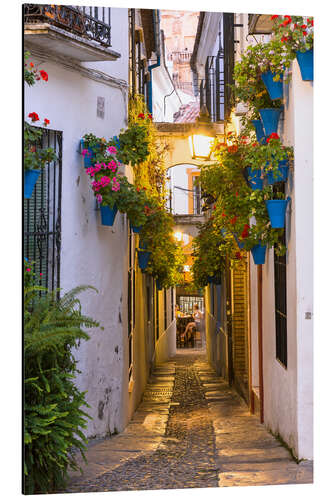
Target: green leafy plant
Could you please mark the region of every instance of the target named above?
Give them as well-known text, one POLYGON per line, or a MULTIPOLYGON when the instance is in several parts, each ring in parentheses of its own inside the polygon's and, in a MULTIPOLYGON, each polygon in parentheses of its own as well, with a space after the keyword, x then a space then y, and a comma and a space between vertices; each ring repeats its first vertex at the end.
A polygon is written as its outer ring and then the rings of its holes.
POLYGON ((41 128, 34 127, 29 124, 25 121, 24 128, 24 166, 25 170, 42 169, 44 168, 47 162, 55 161, 58 158, 53 148, 46 148, 42 146, 42 138, 43 132, 41 128))
POLYGON ((118 137, 118 142, 114 141, 114 145, 118 144, 119 151, 117 155, 120 161, 124 164, 138 165, 146 160, 149 154, 148 130, 144 124, 133 123, 125 130, 121 131, 118 137))
POLYGON ((84 286, 77 287, 66 293, 57 301, 56 292, 51 292, 42 287, 34 286, 33 263, 25 262, 24 311, 24 488, 25 494, 48 493, 63 487, 68 476, 68 468, 79 469, 75 457, 75 450, 78 450, 85 460, 84 454, 86 439, 82 431, 86 426, 89 416, 81 407, 88 406, 85 400, 85 393, 79 391, 74 384, 74 378, 78 370, 73 351, 81 341, 90 339, 85 329, 99 326, 98 322, 82 314, 78 294, 94 287, 84 286))

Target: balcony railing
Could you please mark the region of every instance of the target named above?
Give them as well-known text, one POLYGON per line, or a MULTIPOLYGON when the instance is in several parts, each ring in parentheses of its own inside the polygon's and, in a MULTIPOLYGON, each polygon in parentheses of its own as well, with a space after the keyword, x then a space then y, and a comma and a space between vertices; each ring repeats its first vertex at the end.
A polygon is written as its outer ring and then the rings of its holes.
POLYGON ((169 60, 175 62, 182 63, 189 62, 193 53, 186 51, 175 51, 177 52, 172 52, 167 55, 167 60, 169 60))
POLYGON ((57 5, 48 5, 24 4, 24 23, 29 24, 48 23, 66 30, 85 38, 96 41, 107 47, 111 46, 110 8, 103 8, 57 5), (89 15, 85 10, 90 8, 89 15))

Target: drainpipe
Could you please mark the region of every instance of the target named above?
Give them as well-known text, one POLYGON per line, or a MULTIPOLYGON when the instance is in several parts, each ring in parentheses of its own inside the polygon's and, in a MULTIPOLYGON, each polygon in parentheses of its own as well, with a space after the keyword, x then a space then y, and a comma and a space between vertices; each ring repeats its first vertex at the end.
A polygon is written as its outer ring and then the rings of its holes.
POLYGON ((148 69, 150 76, 148 84, 148 107, 151 115, 153 111, 152 92, 152 70, 160 66, 160 45, 159 41, 160 21, 159 11, 153 10, 153 23, 154 29, 155 43, 157 55, 157 62, 149 66, 148 65, 148 69))
POLYGON ((258 265, 257 275, 258 285, 257 283, 258 291, 258 339, 259 361, 259 385, 260 407, 260 422, 264 424, 264 395, 263 372, 263 338, 262 315, 262 265, 258 265))

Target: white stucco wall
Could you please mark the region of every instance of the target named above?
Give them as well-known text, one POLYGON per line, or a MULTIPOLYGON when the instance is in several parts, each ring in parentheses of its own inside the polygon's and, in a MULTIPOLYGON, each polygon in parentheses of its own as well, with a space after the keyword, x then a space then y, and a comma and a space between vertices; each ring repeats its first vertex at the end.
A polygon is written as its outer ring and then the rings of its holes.
MULTIPOLYGON (((285 103, 284 118, 280 123, 279 132, 285 144, 294 145, 295 163, 290 173, 286 191, 291 198, 286 217, 287 259, 287 347, 288 357, 286 369, 276 358, 274 279, 274 257, 271 249, 266 257, 266 263, 263 267, 263 352, 264 386, 264 415, 265 425, 281 436, 299 458, 313 459, 313 344, 312 319, 305 319, 305 313, 313 311, 313 271, 312 181, 312 143, 312 125, 313 121, 312 110, 312 83, 302 81, 297 62, 293 61, 292 80, 289 86, 285 86, 285 103)), ((257 289, 253 280, 251 301, 253 306, 256 299, 257 289)), ((256 370, 256 356, 254 351, 252 358, 254 378, 256 370)), ((251 268, 255 267, 251 259, 251 268)), ((252 316, 257 313, 252 309, 252 316)), ((253 327, 253 339, 255 334, 253 327)))
MULTIPOLYGON (((81 284, 94 285, 100 293, 86 292, 81 298, 84 313, 100 321, 105 331, 97 329, 90 331, 91 339, 87 342, 82 342, 75 355, 79 362, 78 367, 82 373, 77 376, 78 389, 87 391, 86 400, 92 407, 87 411, 94 419, 88 422, 87 436, 99 436, 122 429, 125 400, 122 395, 123 361, 127 335, 127 224, 123 216, 118 213, 113 228, 101 226, 99 213, 95 209, 95 200, 83 167, 83 160, 77 151, 80 138, 88 132, 108 138, 119 133, 120 129, 126 125, 126 106, 121 90, 92 80, 48 60, 41 61, 31 58, 36 63, 42 62, 42 68, 49 73, 49 82, 39 82, 31 88, 26 88, 25 99, 25 117, 32 111, 37 112, 42 120, 46 117, 51 121, 49 128, 63 131, 62 202, 61 281, 61 286, 64 291, 81 284), (105 119, 98 118, 96 112, 98 95, 105 98, 105 119)), ((97 68, 108 74, 127 79, 128 44, 127 9, 112 9, 113 49, 121 53, 121 59, 114 62, 92 63, 84 65, 97 68)))

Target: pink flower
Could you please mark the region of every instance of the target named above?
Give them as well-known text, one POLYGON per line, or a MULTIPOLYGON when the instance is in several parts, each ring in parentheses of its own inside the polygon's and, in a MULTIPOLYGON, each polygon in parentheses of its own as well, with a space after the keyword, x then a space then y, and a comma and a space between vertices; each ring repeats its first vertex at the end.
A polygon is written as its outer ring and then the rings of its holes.
POLYGON ((89 153, 88 149, 83 149, 81 153, 83 156, 88 155, 89 157, 89 153))
POLYGON ((96 200, 100 203, 101 203, 103 198, 102 199, 102 195, 98 194, 96 196, 96 200))
POLYGON ((117 153, 117 149, 113 146, 109 146, 107 149, 107 151, 111 154, 115 154, 117 153))
POLYGON ((90 167, 86 169, 86 174, 89 175, 94 176, 95 172, 95 169, 92 167, 90 167))
POLYGON ((31 271, 31 268, 27 268, 26 271, 29 272, 31 271))

